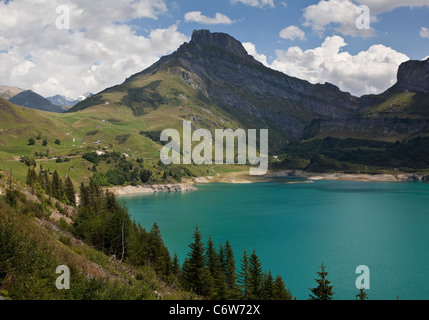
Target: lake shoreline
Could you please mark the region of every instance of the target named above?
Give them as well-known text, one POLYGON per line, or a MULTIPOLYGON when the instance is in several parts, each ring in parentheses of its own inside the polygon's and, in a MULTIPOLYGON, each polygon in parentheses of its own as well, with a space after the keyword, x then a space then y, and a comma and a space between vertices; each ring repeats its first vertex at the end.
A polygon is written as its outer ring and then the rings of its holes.
POLYGON ((175 192, 196 191, 198 190, 194 185, 186 183, 179 183, 175 184, 168 184, 160 185, 162 184, 150 185, 129 186, 113 187, 108 188, 108 190, 117 196, 123 195, 140 194, 150 193, 167 192, 175 192))
POLYGON ((164 192, 181 192, 198 191, 196 185, 201 184, 221 183, 234 184, 245 184, 271 182, 276 178, 283 177, 293 177, 306 179, 302 183, 321 181, 349 181, 372 182, 429 182, 429 175, 412 173, 382 174, 357 174, 335 173, 316 173, 293 170, 270 171, 266 176, 250 176, 243 172, 235 172, 214 176, 198 177, 183 179, 182 183, 161 184, 130 186, 120 186, 107 188, 109 191, 118 196, 125 195, 142 194, 164 192))
POLYGON ((289 170, 284 171, 279 171, 272 174, 273 177, 284 177, 286 176, 303 178, 314 181, 324 180, 333 181, 351 181, 374 182, 394 182, 429 181, 429 175, 413 173, 406 173, 386 174, 381 174, 343 173, 335 172, 337 173, 317 173, 301 171, 289 170))

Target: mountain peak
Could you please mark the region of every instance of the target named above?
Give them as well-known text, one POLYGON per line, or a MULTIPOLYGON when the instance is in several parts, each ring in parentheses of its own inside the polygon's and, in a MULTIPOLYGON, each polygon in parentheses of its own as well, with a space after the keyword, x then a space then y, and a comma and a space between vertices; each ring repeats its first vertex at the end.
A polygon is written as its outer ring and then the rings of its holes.
POLYGON ((229 52, 242 58, 249 59, 250 56, 248 54, 242 43, 231 36, 225 33, 213 33, 208 30, 194 30, 191 40, 190 44, 197 45, 202 47, 207 46, 213 46, 221 48, 229 52))
POLYGON ((405 91, 414 91, 418 92, 429 93, 429 58, 422 61, 411 60, 401 64, 398 71, 397 84, 395 85, 396 89, 402 92, 405 91))
POLYGON ((23 107, 40 110, 45 111, 60 113, 65 111, 58 105, 54 104, 45 98, 31 90, 25 90, 20 93, 9 100, 12 103, 23 107))

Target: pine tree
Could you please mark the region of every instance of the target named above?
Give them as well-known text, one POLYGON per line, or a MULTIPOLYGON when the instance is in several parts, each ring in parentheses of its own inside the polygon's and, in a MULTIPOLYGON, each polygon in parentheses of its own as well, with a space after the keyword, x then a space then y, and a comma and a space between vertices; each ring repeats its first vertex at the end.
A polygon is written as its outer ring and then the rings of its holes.
POLYGON ((75 189, 71 180, 69 176, 67 176, 64 185, 64 192, 69 202, 72 206, 76 206, 76 202, 75 189))
POLYGON ((189 262, 187 257, 186 256, 182 265, 182 272, 180 273, 179 282, 182 288, 184 288, 185 290, 189 290, 187 289, 190 288, 190 283, 188 282, 187 275, 188 277, 187 273, 189 269, 189 262))
POLYGON ((31 187, 34 187, 34 185, 37 181, 37 174, 34 167, 30 168, 28 168, 26 180, 26 184, 31 187))
POLYGON ((321 268, 321 272, 317 272, 320 277, 320 279, 315 279, 315 280, 318 284, 317 288, 310 289, 312 293, 311 295, 310 293, 310 300, 321 300, 325 301, 328 300, 332 300, 334 294, 333 290, 333 286, 330 286, 330 281, 326 279, 327 274, 328 274, 325 270, 325 266, 322 262, 321 268))
POLYGON ((181 270, 180 267, 179 258, 178 260, 177 252, 175 252, 173 257, 172 266, 172 271, 173 275, 177 278, 180 277, 181 270))
POLYGON ((262 293, 262 299, 265 300, 274 300, 274 280, 270 270, 269 273, 264 275, 262 293))
POLYGON ((209 272, 210 276, 213 280, 213 288, 207 288, 205 289, 213 293, 211 298, 218 300, 226 298, 225 297, 226 286, 225 281, 225 277, 223 273, 220 261, 220 258, 217 252, 211 236, 210 235, 207 243, 206 256, 206 265, 209 272))
POLYGON ((225 251, 225 261, 224 265, 225 265, 224 271, 226 279, 226 283, 228 291, 228 299, 236 300, 240 298, 240 292, 237 286, 237 279, 235 262, 233 250, 229 240, 227 240, 225 246, 224 253, 225 251))
POLYGON ((161 233, 158 224, 154 223, 150 232, 147 243, 149 264, 154 267, 158 274, 162 275, 166 280, 172 273, 172 264, 170 256, 168 250, 165 245, 162 239, 161 233))
POLYGON ((26 182, 26 183, 28 186, 32 186, 33 180, 32 182, 31 172, 31 168, 29 167, 27 171, 26 182))
POLYGON ((213 276, 213 277, 218 278, 220 277, 220 273, 222 272, 220 262, 219 256, 216 250, 211 236, 210 235, 207 243, 206 256, 206 264, 208 269, 213 276))
POLYGON ((211 236, 209 236, 209 238, 207 242, 206 257, 206 263, 209 270, 213 275, 217 275, 221 270, 219 258, 219 256, 216 250, 211 236))
POLYGON ((258 256, 256 255, 256 251, 254 250, 250 257, 249 262, 249 300, 258 300, 262 298, 262 289, 263 279, 262 266, 258 256))
POLYGON ((62 200, 63 196, 63 185, 62 181, 59 176, 56 170, 55 171, 53 174, 52 185, 52 193, 53 197, 59 200, 62 200))
POLYGON ((39 176, 39 184, 41 188, 46 192, 44 193, 50 197, 52 196, 51 180, 50 182, 50 180, 47 171, 42 168, 42 166, 40 167, 39 176))
POLYGON ((89 188, 85 186, 83 182, 81 182, 80 189, 80 206, 83 207, 88 206, 90 202, 89 189, 89 188))
POLYGON ((143 183, 147 183, 151 177, 152 176, 152 172, 150 170, 146 170, 144 169, 140 171, 140 179, 143 183))
POLYGON ((276 300, 292 300, 292 296, 289 290, 287 289, 283 280, 278 274, 273 285, 273 299, 276 300))
POLYGON ((206 276, 205 267, 204 244, 202 241, 202 236, 197 225, 195 231, 193 235, 194 242, 189 245, 190 251, 188 254, 188 258, 183 268, 183 278, 186 291, 187 290, 195 292, 197 294, 203 294, 205 285, 204 281, 206 276))
POLYGON ((366 291, 365 293, 363 288, 361 288, 359 294, 356 295, 356 300, 366 300, 368 299, 366 291))
POLYGON ((148 241, 148 251, 149 265, 155 267, 155 269, 159 268, 161 263, 161 241, 162 241, 159 227, 156 222, 155 222, 152 227, 150 233, 150 237, 148 241))
POLYGON ((226 273, 226 257, 225 250, 222 243, 220 243, 219 248, 219 258, 221 269, 224 274, 226 273))
POLYGON ((242 299, 247 300, 249 299, 249 257, 245 248, 243 254, 243 258, 241 261, 241 267, 239 272, 238 281, 242 295, 242 299))

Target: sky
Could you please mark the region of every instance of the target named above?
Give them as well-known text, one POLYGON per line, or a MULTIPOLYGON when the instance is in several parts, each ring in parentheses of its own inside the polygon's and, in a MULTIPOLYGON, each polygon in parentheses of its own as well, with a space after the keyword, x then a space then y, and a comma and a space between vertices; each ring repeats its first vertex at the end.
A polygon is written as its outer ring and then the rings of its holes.
POLYGON ((0 84, 32 90, 46 97, 58 94, 71 98, 76 98, 88 92, 97 93, 108 87, 122 83, 128 77, 147 68, 162 56, 174 52, 182 43, 190 41, 193 30, 200 29, 227 33, 242 42, 248 53, 269 67, 312 83, 331 83, 356 96, 381 93, 396 83, 397 70, 400 64, 409 60, 423 60, 429 56, 429 0, 219 0, 215 1, 199 0, 173 1, 161 0, 0 0, 0 84))

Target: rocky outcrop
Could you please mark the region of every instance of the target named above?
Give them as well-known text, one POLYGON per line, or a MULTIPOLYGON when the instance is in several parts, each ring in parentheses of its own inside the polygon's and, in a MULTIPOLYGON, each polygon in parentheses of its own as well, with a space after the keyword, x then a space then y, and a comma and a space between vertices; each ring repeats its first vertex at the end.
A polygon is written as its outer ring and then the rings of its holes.
POLYGON ((424 61, 410 61, 402 63, 399 68, 398 73, 397 79, 397 83, 394 87, 397 91, 404 92, 422 92, 429 95, 429 58, 424 61))
POLYGON ((194 191, 198 190, 196 187, 190 184, 168 184, 164 185, 144 185, 136 186, 114 187, 108 189, 116 195, 141 194, 144 193, 169 192, 175 192, 194 191))
POLYGON ((190 44, 198 46, 201 48, 203 47, 210 46, 221 48, 224 50, 245 60, 253 62, 253 57, 249 55, 243 46, 239 41, 228 35, 223 33, 212 33, 208 30, 197 30, 193 32, 190 44))
POLYGON ((419 174, 411 174, 407 176, 406 177, 404 180, 405 181, 425 182, 429 182, 429 175, 419 174))

